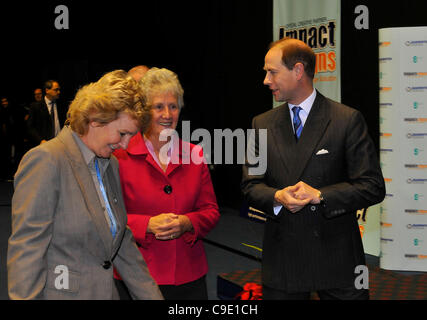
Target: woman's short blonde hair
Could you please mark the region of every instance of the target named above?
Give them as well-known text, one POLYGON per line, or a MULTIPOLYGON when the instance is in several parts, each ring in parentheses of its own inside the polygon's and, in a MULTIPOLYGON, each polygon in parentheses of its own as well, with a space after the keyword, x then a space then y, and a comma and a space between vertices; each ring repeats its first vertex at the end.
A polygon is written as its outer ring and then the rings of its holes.
POLYGON ((143 97, 149 107, 150 107, 154 97, 160 94, 168 93, 172 93, 177 99, 179 110, 184 106, 184 102, 183 98, 184 92, 177 75, 174 72, 164 68, 158 69, 160 68, 153 67, 147 71, 141 79, 140 84, 142 88, 143 97))
POLYGON ((131 78, 124 70, 116 70, 106 74, 96 82, 88 84, 81 88, 77 93, 68 110, 66 124, 70 125, 71 129, 82 136, 87 133, 89 123, 95 121, 103 124, 107 124, 117 119, 120 113, 128 114, 132 118, 137 120, 140 128, 144 129, 148 126, 151 119, 150 109, 145 105, 141 88, 136 81, 131 78))

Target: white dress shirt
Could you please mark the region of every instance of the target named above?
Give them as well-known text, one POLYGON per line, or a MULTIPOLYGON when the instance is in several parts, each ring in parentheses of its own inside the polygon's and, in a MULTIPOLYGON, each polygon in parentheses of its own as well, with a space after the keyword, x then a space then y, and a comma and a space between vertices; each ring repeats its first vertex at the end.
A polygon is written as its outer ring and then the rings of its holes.
POLYGON ((57 109, 56 103, 54 100, 52 105, 52 102, 46 95, 45 97, 45 101, 48 108, 49 114, 53 114, 51 113, 54 112, 55 132, 54 136, 57 136, 60 131, 60 126, 57 109), (52 109, 53 106, 53 111, 52 109))

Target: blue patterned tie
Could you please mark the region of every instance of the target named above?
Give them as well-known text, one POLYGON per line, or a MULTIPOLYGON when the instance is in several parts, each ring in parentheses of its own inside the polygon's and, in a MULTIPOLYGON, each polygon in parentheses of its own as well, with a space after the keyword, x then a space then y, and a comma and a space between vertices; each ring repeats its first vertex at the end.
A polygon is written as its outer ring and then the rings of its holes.
POLYGON ((100 187, 100 189, 104 199, 105 205, 107 209, 108 215, 111 223, 110 224, 110 230, 114 239, 115 236, 117 231, 117 225, 111 208, 108 199, 103 182, 101 176, 100 172, 97 158, 95 158, 95 164, 96 172, 100 187))
POLYGON ((300 120, 299 112, 300 112, 302 108, 298 106, 296 106, 292 108, 292 110, 294 115, 293 119, 293 123, 295 134, 295 135, 297 142, 301 134, 303 128, 301 118, 300 120))

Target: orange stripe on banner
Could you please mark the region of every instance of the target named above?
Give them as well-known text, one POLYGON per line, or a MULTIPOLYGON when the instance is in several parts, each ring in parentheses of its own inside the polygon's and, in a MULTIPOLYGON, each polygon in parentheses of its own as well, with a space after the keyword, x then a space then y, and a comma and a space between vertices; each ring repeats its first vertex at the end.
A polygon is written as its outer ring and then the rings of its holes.
POLYGON ((359 225, 360 235, 362 239, 363 237, 363 236, 365 229, 364 231, 364 226, 363 225, 359 225))
POLYGON ((390 137, 393 135, 390 133, 381 133, 380 135, 384 137, 390 137))
POLYGON ((427 213, 427 210, 417 210, 418 213, 427 213))
POLYGON ((387 223, 381 222, 381 226, 387 227, 391 227, 393 225, 391 223, 387 223))
POLYGON ((427 118, 418 118, 417 121, 420 122, 427 122, 427 118))
POLYGON ((421 259, 427 259, 427 255, 418 255, 418 258, 421 259))
POLYGON ((392 89, 392 87, 380 87, 380 91, 391 91, 392 89))
POLYGON ((384 178, 384 181, 386 182, 390 182, 393 180, 390 178, 384 178))

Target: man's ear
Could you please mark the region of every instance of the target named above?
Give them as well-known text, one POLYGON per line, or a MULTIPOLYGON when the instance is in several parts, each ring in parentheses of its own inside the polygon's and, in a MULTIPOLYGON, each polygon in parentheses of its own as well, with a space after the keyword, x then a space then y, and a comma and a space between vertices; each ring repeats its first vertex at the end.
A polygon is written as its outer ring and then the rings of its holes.
POLYGON ((297 78, 297 80, 299 80, 303 77, 305 70, 304 66, 301 62, 297 62, 294 66, 294 70, 296 74, 297 78))

